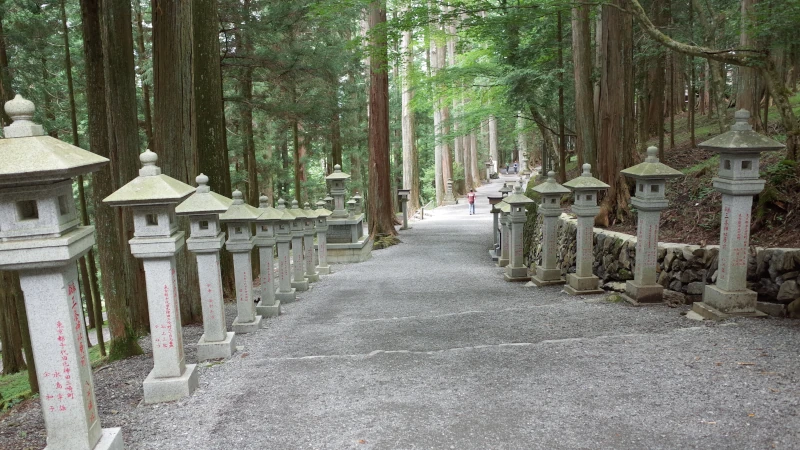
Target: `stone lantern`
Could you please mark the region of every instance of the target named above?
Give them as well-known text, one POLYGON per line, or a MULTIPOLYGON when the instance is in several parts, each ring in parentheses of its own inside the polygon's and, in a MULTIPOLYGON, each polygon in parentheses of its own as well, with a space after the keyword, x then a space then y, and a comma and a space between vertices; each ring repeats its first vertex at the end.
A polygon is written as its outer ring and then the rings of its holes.
POLYGON ((354 210, 354 215, 358 215, 363 213, 363 197, 356 191, 354 195, 350 198, 355 201, 354 210))
POLYGON ((304 212, 306 216, 304 224, 304 248, 305 270, 305 277, 310 283, 319 281, 319 275, 316 271, 316 267, 314 255, 314 240, 317 215, 316 211, 311 209, 309 202, 304 202, 304 212))
POLYGON ((41 125, 31 122, 35 109, 34 104, 18 95, 5 104, 5 111, 14 122, 4 129, 5 138, 0 140, 0 269, 18 271, 25 304, 40 394, 40 400, 47 436, 47 448, 53 450, 82 449, 123 449, 121 428, 101 428, 96 401, 79 290, 76 261, 90 250, 95 242, 93 226, 81 226, 73 198, 71 178, 98 170, 110 160, 46 135, 41 125))
POLYGON ((749 238, 751 219, 752 197, 763 190, 766 181, 759 179, 759 160, 761 152, 781 150, 785 145, 753 131, 748 121, 750 114, 745 109, 735 112, 735 122, 729 131, 700 144, 699 147, 720 153, 720 162, 718 176, 713 179, 713 187, 722 194, 722 213, 718 273, 715 285, 706 285, 703 295, 703 301, 693 303, 693 311, 709 319, 721 319, 731 315, 740 316, 762 316, 763 314, 755 309, 757 294, 746 288, 749 238))
POLYGON ((326 236, 328 228, 327 221, 332 212, 325 208, 325 201, 320 201, 316 203, 316 220, 315 229, 317 234, 318 260, 317 272, 322 275, 327 275, 332 273, 327 261, 327 236, 326 236))
POLYGON ((512 191, 513 193, 513 188, 509 187, 505 181, 503 185, 503 186, 499 191, 501 194, 502 198, 504 198, 510 194, 512 191))
POLYGON ((536 203, 523 194, 521 186, 517 185, 513 194, 505 198, 504 202, 510 205, 510 210, 508 218, 510 225, 510 263, 506 268, 506 272, 504 277, 506 281, 514 282, 529 281, 528 269, 524 264, 523 228, 527 219, 527 212, 526 205, 536 203))
POLYGON ((555 181, 555 171, 550 171, 546 181, 534 187, 534 191, 540 194, 541 200, 538 211, 542 218, 541 264, 537 265, 535 273, 531 280, 533 284, 540 287, 550 285, 564 284, 565 282, 560 269, 556 267, 557 263, 559 218, 562 212, 561 207, 561 197, 571 191, 555 181))
POLYGON ((293 276, 292 287, 299 291, 307 291, 309 288, 309 282, 305 277, 305 255, 303 245, 303 241, 305 234, 305 223, 307 219, 306 213, 300 208, 297 200, 291 200, 292 207, 289 211, 295 218, 292 224, 292 250, 293 276))
POLYGON ((453 205, 458 204, 454 196, 453 189, 453 179, 448 179, 446 185, 446 189, 442 204, 445 205, 453 205))
POLYGON ((491 207, 491 212, 493 216, 493 243, 492 250, 488 251, 493 261, 497 261, 499 257, 498 252, 500 245, 499 215, 501 211, 497 206, 503 199, 501 195, 497 194, 491 194, 487 196, 491 207))
POLYGON ((261 215, 257 218, 255 223, 256 231, 255 244, 259 251, 260 273, 260 299, 255 312, 263 317, 275 317, 280 315, 280 301, 276 299, 276 289, 274 281, 274 248, 276 244, 276 232, 282 213, 270 205, 269 199, 265 196, 259 196, 259 208, 261 215))
POLYGON ((293 235, 292 229, 295 221, 295 217, 286 207, 284 199, 279 199, 277 209, 281 215, 276 230, 276 239, 278 250, 278 259, 279 285, 275 295, 276 299, 285 304, 296 301, 296 289, 292 287, 291 278, 290 245, 293 235))
POLYGON ((329 210, 333 210, 334 208, 334 199, 328 194, 323 200, 325 203, 325 208, 329 210))
POLYGON ((237 189, 233 193, 233 202, 226 213, 220 215, 220 221, 226 224, 228 235, 226 243, 226 249, 233 254, 233 258, 237 299, 237 316, 233 323, 233 328, 236 333, 248 333, 257 331, 261 326, 262 316, 256 314, 252 279, 253 281, 251 253, 255 245, 252 229, 254 223, 261 214, 260 210, 244 202, 242 192, 237 189))
POLYGON ((505 267, 509 264, 510 242, 510 223, 509 218, 511 211, 511 206, 503 200, 496 206, 500 211, 500 223, 501 227, 500 238, 500 255, 497 261, 497 267, 505 267))
POLYGON ((648 303, 658 303, 663 301, 663 286, 657 283, 657 274, 658 236, 661 211, 668 206, 665 189, 667 180, 682 177, 682 173, 659 162, 657 155, 659 150, 655 147, 648 147, 645 161, 620 172, 626 176, 632 178, 636 181, 635 197, 631 199, 631 204, 636 207, 638 216, 636 252, 634 279, 626 282, 626 290, 622 297, 630 303, 636 305, 648 303))
POLYGON ((353 199, 351 199, 346 202, 347 206, 348 214, 348 219, 354 219, 356 216, 355 209, 356 211, 356 206, 357 202, 353 199))
POLYGON ((147 296, 153 352, 154 367, 143 383, 145 404, 171 401, 190 395, 198 385, 198 378, 194 364, 185 364, 182 328, 180 318, 179 297, 175 256, 184 244, 184 233, 179 231, 174 207, 194 192, 195 188, 161 173, 161 169, 156 165, 158 155, 148 150, 139 156, 143 165, 137 177, 107 197, 103 201, 112 206, 131 206, 133 210, 134 238, 129 241, 132 255, 143 260, 147 290, 147 296))
POLYGON ((330 186, 330 192, 333 197, 333 212, 331 218, 335 219, 340 218, 347 218, 348 214, 345 208, 345 202, 344 198, 346 193, 345 186, 346 181, 350 179, 350 175, 341 171, 341 166, 337 164, 334 167, 334 172, 327 176, 326 179, 330 186))
POLYGON ((609 188, 610 186, 591 176, 591 164, 583 164, 583 174, 563 184, 574 192, 574 201, 572 210, 578 217, 577 224, 576 273, 567 275, 567 285, 564 290, 571 295, 579 295, 598 294, 603 292, 599 287, 599 278, 593 274, 592 269, 594 260, 593 251, 593 231, 594 219, 601 209, 597 204, 599 193, 609 188))
POLYGON ((408 203, 410 195, 410 189, 398 189, 398 194, 400 198, 403 217, 403 224, 400 230, 406 230, 410 228, 408 225, 408 203))
POLYGON ((227 332, 220 264, 220 251, 226 238, 220 227, 219 214, 226 212, 233 200, 213 192, 208 185, 209 178, 203 174, 196 176, 198 186, 195 193, 176 207, 176 214, 189 216, 191 237, 186 240, 188 250, 196 255, 200 297, 202 308, 204 332, 197 344, 197 357, 200 361, 230 357, 235 351, 235 332, 227 332))
POLYGON ((486 182, 489 183, 491 182, 491 177, 493 165, 492 161, 487 161, 485 162, 486 174, 486 182))

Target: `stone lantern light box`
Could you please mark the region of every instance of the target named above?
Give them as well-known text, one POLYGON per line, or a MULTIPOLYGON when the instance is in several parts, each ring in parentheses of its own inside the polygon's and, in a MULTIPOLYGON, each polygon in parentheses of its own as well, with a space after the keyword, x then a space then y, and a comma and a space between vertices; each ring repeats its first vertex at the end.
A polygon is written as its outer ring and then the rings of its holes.
POLYGON ((345 196, 345 182, 350 179, 350 175, 341 171, 341 166, 337 164, 334 166, 334 171, 329 175, 326 178, 330 186, 330 191, 332 196, 333 206, 333 212, 332 217, 337 218, 347 217, 347 213, 345 210, 344 196, 345 196))
POLYGON ((541 263, 536 266, 535 274, 530 278, 533 284, 540 287, 549 285, 564 284, 565 280, 561 275, 561 271, 557 266, 557 256, 559 217, 562 213, 561 206, 561 200, 562 196, 572 191, 556 182, 555 177, 555 172, 550 171, 545 182, 532 188, 542 198, 537 212, 542 216, 542 240, 541 263))
POLYGON ((276 242, 276 229, 282 216, 281 212, 271 206, 268 197, 262 195, 259 199, 259 209, 262 213, 255 221, 256 232, 255 243, 259 250, 260 272, 260 299, 256 309, 257 313, 263 317, 274 317, 280 315, 280 301, 275 298, 274 265, 274 249, 276 242))

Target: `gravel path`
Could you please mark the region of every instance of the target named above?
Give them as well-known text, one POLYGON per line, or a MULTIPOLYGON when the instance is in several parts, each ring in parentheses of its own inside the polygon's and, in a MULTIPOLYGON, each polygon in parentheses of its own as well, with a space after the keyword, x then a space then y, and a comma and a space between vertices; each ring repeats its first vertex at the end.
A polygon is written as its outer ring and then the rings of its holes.
MULTIPOLYGON (((356 265, 335 265, 333 275, 326 276, 257 333, 237 336, 242 350, 226 362, 200 366, 200 388, 189 398, 169 404, 133 406, 111 414, 104 406, 104 394, 113 396, 114 386, 103 387, 103 373, 98 373, 98 400, 105 427, 123 425, 127 448, 141 449, 433 448, 438 449, 710 448, 800 448, 800 358, 797 354, 800 322, 779 319, 733 320, 718 324, 691 321, 680 314, 687 309, 662 306, 639 308, 604 301, 602 296, 579 298, 568 296, 557 287, 539 289, 502 281, 502 270, 492 264, 486 252, 491 242, 491 216, 485 195, 503 185, 497 181, 479 190, 477 215, 468 216, 466 204, 436 209, 401 234, 402 245, 374 252, 372 260, 356 265)), ((199 330, 190 326, 185 333, 195 336, 199 330)))

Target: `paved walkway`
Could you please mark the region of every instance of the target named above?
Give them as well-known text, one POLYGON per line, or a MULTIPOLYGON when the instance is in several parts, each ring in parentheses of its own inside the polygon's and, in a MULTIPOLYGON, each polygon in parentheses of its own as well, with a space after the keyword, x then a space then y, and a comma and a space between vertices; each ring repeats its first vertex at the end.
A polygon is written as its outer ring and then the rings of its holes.
POLYGON ((200 368, 201 387, 188 399, 166 405, 140 406, 138 416, 125 429, 129 448, 221 449, 372 448, 498 449, 651 448, 800 448, 800 404, 798 343, 800 322, 774 319, 729 321, 720 325, 690 321, 666 306, 636 308, 604 302, 601 297, 570 298, 557 287, 538 289, 502 281, 502 271, 491 264, 487 252, 491 239, 491 218, 486 195, 502 186, 497 180, 479 190, 477 215, 468 216, 466 203, 437 209, 400 236, 403 244, 373 253, 373 259, 362 264, 334 266, 335 273, 324 278, 258 333, 238 336, 244 349, 226 363, 200 368))

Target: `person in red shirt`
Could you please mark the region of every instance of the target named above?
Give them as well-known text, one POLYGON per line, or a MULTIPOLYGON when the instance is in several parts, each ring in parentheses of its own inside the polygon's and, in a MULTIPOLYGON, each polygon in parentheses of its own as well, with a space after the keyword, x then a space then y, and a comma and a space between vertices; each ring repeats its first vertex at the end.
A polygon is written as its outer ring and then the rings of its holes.
POLYGON ((476 195, 472 189, 471 189, 469 193, 467 194, 467 198, 469 206, 469 214, 471 215, 475 214, 475 197, 476 195))

